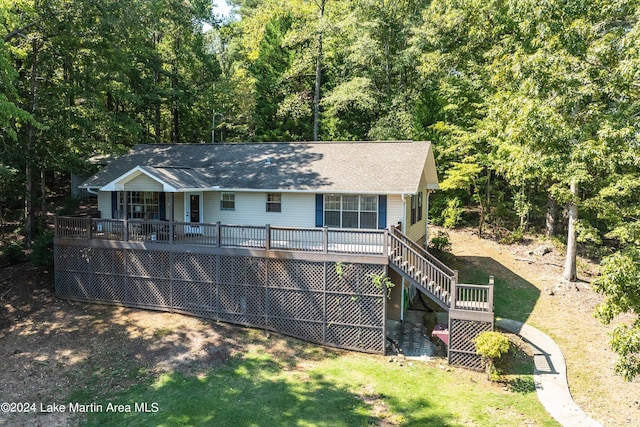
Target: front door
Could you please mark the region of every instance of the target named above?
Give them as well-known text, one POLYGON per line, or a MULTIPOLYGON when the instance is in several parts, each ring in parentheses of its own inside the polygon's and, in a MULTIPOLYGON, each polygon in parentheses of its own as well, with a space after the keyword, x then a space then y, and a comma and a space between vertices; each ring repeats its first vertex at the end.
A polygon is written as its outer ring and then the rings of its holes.
POLYGON ((200 234, 201 230, 199 223, 203 223, 203 199, 202 192, 191 192, 185 194, 185 222, 190 224, 185 225, 185 232, 188 233, 200 234))

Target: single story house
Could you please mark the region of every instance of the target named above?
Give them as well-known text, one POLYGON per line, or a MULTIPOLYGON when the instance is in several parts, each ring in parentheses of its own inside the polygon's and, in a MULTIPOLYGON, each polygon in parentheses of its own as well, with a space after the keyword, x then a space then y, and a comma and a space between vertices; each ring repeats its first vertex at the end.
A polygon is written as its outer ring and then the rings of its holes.
POLYGON ((413 240, 424 244, 427 233, 428 200, 430 192, 438 188, 438 183, 432 146, 429 142, 399 141, 379 142, 322 142, 135 145, 128 154, 116 158, 107 166, 80 186, 97 195, 101 218, 128 219, 152 219, 181 221, 187 223, 215 223, 301 227, 325 227, 364 229, 382 229, 397 225, 413 240))
POLYGON ((62 298, 182 313, 275 331, 325 345, 375 353, 386 352, 386 319, 401 320, 408 288, 424 293, 448 314, 449 328, 437 332, 449 337, 449 362, 466 366, 481 366, 472 339, 479 333, 493 328, 493 286, 459 284, 457 273, 426 251, 429 193, 439 188, 432 146, 429 142, 386 141, 382 142, 324 142, 137 145, 80 185, 98 198, 99 218, 56 217, 54 247, 56 295, 62 298))

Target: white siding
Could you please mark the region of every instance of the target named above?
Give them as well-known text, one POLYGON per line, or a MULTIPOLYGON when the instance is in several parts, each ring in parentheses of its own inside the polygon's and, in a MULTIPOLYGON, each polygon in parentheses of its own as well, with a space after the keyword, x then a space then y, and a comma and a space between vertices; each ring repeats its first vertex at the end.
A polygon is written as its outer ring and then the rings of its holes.
MULTIPOLYGON (((220 210, 220 192, 203 192, 203 214, 205 223, 214 223, 218 221, 224 224, 257 225, 266 225, 300 227, 315 227, 315 194, 309 193, 282 193, 282 212, 266 212, 266 193, 242 192, 235 192, 235 211, 220 210)), ((399 222, 404 221, 402 199, 400 195, 388 195, 387 200, 387 220, 386 227, 394 226, 399 222)), ((101 212, 102 218, 111 218, 111 192, 98 192, 98 208, 101 212)), ((185 193, 174 193, 174 204, 173 209, 175 221, 179 222, 184 221, 184 207, 185 193)), ((170 219, 170 205, 171 195, 167 192, 166 197, 167 207, 166 211, 167 219, 170 219)), ((421 221, 423 233, 424 235, 424 221, 421 221)))
POLYGON ((101 214, 101 218, 108 219, 112 219, 112 215, 111 192, 99 191, 97 196, 98 204, 98 209, 101 214))
POLYGON ((403 212, 403 203, 401 195, 389 195, 387 198, 387 223, 386 227, 395 226, 400 222, 404 223, 405 220, 403 212))
MULTIPOLYGON (((174 221, 178 222, 182 222, 185 220, 184 211, 185 213, 184 206, 184 193, 174 193, 174 205, 173 209, 174 215, 174 221)), ((170 196, 168 193, 167 198, 169 204, 170 202, 170 196)), ((169 213, 166 218, 170 219, 169 213)), ((205 204, 204 210, 207 209, 205 204)))
POLYGON ((140 174, 134 178, 124 184, 124 189, 127 191, 149 191, 160 192, 163 190, 163 186, 158 182, 146 175, 140 174))
POLYGON ((220 210, 220 192, 209 192, 204 194, 204 221, 212 223, 219 221, 226 224, 261 225, 269 224, 276 226, 309 227, 315 227, 315 194, 287 193, 282 193, 282 212, 266 212, 266 193, 240 192, 235 192, 235 210, 220 210))

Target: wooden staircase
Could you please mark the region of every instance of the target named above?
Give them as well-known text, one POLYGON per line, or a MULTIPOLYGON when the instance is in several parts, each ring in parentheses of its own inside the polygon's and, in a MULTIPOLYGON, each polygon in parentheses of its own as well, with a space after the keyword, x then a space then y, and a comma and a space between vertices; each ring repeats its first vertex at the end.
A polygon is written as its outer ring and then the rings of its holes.
POLYGON ((392 228, 389 234, 389 266, 411 284, 449 313, 449 324, 438 328, 432 335, 440 337, 447 345, 450 363, 476 368, 480 367, 480 360, 475 351, 473 340, 481 331, 493 329, 493 280, 491 279, 489 285, 458 284, 458 273, 450 268, 414 242, 399 230, 392 228))
POLYGON ((451 308, 452 294, 457 282, 457 272, 451 269, 410 239, 400 231, 394 228, 389 234, 390 238, 389 265, 418 289, 447 311, 451 308))
POLYGON ((486 285, 471 285, 458 283, 458 273, 439 260, 417 244, 400 231, 394 228, 389 234, 390 243, 389 248, 389 266, 435 302, 446 311, 455 310, 461 310, 485 312, 493 312, 493 283, 486 285))

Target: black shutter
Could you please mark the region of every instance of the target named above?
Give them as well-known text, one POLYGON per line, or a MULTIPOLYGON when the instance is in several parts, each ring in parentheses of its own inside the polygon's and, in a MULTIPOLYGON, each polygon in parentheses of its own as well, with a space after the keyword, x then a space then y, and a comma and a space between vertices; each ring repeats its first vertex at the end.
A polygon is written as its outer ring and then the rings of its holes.
POLYGON ((323 225, 323 194, 316 194, 316 218, 315 223, 316 227, 322 227, 323 225))
POLYGON ((166 220, 166 193, 160 191, 158 201, 159 199, 159 219, 162 220, 166 220))
POLYGON ((380 195, 378 202, 378 229, 385 229, 387 221, 387 195, 380 195))
POLYGON ((112 190, 111 195, 111 201, 112 209, 111 218, 114 219, 119 219, 117 218, 118 204, 118 192, 112 190))

